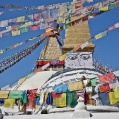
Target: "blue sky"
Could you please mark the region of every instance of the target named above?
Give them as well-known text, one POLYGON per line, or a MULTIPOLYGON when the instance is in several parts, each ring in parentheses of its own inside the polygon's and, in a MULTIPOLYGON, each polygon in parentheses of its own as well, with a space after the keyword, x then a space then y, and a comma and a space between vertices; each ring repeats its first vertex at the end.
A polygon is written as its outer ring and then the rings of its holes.
MULTIPOLYGON (((94 57, 99 59, 101 63, 105 66, 110 66, 113 68, 119 69, 119 52, 119 29, 115 29, 115 30, 109 32, 107 36, 100 39, 96 41, 96 40, 92 42, 96 45, 96 47, 94 51, 94 57)), ((8 84, 12 84, 16 82, 19 79, 25 76, 30 73, 35 64, 35 63, 38 58, 43 47, 43 45, 41 46, 39 46, 32 54, 28 56, 12 67, 10 68, 6 71, 0 74, 0 87, 2 87, 8 84)), ((95 17, 95 18, 89 20, 89 24, 90 32, 92 37, 99 33, 103 31, 112 25, 118 22, 119 22, 119 8, 116 8, 112 10, 95 17)), ((45 32, 43 31, 45 30, 40 30, 32 31, 28 30, 30 31, 26 33, 22 33, 21 35, 12 37, 13 36, 7 36, 0 39, 0 49, 3 49, 7 47, 22 41, 24 41, 30 38, 38 35, 45 32)), ((24 6, 34 6, 47 5, 65 2, 71 2, 71 0, 51 0, 53 1, 45 0, 18 0, 0 0, 0 5, 7 4, 19 5, 24 6)), ((38 41, 40 39, 36 39, 36 40, 29 42, 21 46, 11 50, 9 50, 4 53, 0 55, 0 60, 13 54, 25 48, 38 41)), ((0 16, 0 20, 4 20, 17 17, 26 14, 26 11, 22 10, 23 11, 18 11, 10 12, 6 11, 3 15, 0 16)), ((38 11, 30 11, 32 10, 28 11, 28 14, 36 13, 38 11)), ((64 38, 64 31, 61 32, 61 37, 64 38)), ((0 11, 4 11, 4 9, 0 9, 0 11)))

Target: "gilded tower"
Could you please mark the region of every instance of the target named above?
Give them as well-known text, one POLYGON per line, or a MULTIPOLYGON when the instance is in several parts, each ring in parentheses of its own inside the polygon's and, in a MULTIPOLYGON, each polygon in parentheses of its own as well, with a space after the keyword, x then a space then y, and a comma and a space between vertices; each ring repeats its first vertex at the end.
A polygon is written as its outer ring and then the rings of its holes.
POLYGON ((59 44, 56 37, 49 37, 46 44, 45 45, 42 51, 41 52, 40 56, 39 57, 39 61, 38 59, 36 63, 37 67, 37 68, 41 67, 46 64, 49 63, 50 63, 49 69, 48 67, 46 70, 50 70, 52 67, 52 70, 57 71, 59 71, 63 69, 64 67, 64 61, 60 61, 54 66, 52 62, 53 59, 57 59, 58 57, 62 55, 62 52, 59 44))
MULTIPOLYGON (((82 22, 76 25, 71 27, 68 29, 66 29, 65 34, 64 46, 62 48, 62 53, 65 53, 71 50, 76 46, 85 42, 90 39, 90 33, 88 25, 88 22, 86 21, 84 22, 82 22)), ((92 52, 94 49, 95 45, 91 43, 89 43, 87 47, 86 47, 82 50, 83 49, 79 49, 79 52, 92 52)), ((73 21, 80 18, 81 17, 83 17, 81 16, 79 17, 74 17, 70 20, 73 21)), ((72 0, 75 1, 77 0, 72 0)))

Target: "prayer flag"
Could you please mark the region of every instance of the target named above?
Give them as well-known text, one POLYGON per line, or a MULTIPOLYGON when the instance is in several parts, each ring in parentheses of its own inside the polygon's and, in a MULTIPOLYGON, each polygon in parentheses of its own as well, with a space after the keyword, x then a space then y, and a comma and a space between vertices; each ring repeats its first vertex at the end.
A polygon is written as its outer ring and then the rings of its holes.
POLYGON ((25 22, 25 27, 27 27, 31 25, 33 25, 33 24, 30 20, 29 22, 25 22))
POLYGON ((20 35, 20 30, 12 30, 12 36, 20 35))
POLYGON ((107 7, 109 7, 109 11, 110 10, 116 7, 116 3, 112 4, 111 4, 107 7))
POLYGON ((20 16, 22 17, 17 17, 16 20, 16 22, 24 22, 24 20, 25 16, 20 16))
POLYGON ((115 27, 118 28, 119 28, 119 23, 114 24, 115 27))
POLYGON ((62 95, 62 93, 58 93, 52 92, 53 99, 54 98, 60 98, 62 95))
POLYGON ((107 11, 108 10, 108 6, 107 6, 100 8, 100 11, 107 11))
POLYGON ((75 52, 79 50, 81 47, 79 44, 78 46, 74 47, 73 51, 75 52))
POLYGON ((33 14, 31 15, 27 15, 27 17, 29 20, 33 20, 33 14))
POLYGON ((117 88, 114 88, 114 94, 115 98, 119 98, 119 87, 115 87, 117 88))
POLYGON ((8 26, 8 20, 3 20, 5 21, 0 21, 0 27, 4 27, 8 26))
POLYGON ((81 45, 81 49, 82 49, 88 45, 88 41, 82 44, 81 45))
POLYGON ((104 30, 106 31, 102 32, 102 37, 106 36, 108 34, 108 30, 104 30))
POLYGON ((65 25, 65 29, 67 29, 71 27, 71 23, 69 23, 65 25))
POLYGON ((109 32, 110 31, 116 28, 116 26, 114 25, 108 28, 109 32))
POLYGON ((102 38, 102 33, 100 33, 96 35, 95 38, 96 40, 102 38))
POLYGON ((21 28, 20 31, 21 33, 28 32, 28 28, 21 28))
POLYGON ((114 74, 113 73, 113 72, 106 74, 105 74, 97 77, 99 77, 100 82, 104 82, 114 80, 115 78, 114 74))
POLYGON ((31 27, 30 25, 30 30, 37 30, 39 28, 38 25, 32 25, 31 27))
POLYGON ((118 101, 119 103, 119 98, 115 98, 114 92, 109 92, 109 101, 111 105, 116 104, 118 101))
POLYGON ((15 103, 15 99, 6 99, 5 98, 4 107, 9 108, 13 108, 15 103))
POLYGON ((3 50, 0 50, 0 54, 4 53, 3 52, 3 50))
POLYGON ((19 26, 16 24, 10 27, 13 29, 13 30, 17 28, 19 26))

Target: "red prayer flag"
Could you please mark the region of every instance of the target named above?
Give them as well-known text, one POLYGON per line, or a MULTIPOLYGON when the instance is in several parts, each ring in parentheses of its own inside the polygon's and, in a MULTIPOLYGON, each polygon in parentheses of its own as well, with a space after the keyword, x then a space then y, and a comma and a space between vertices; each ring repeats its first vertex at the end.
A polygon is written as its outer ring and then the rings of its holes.
POLYGON ((38 29, 38 25, 32 25, 31 27, 30 25, 30 30, 37 30, 38 29))
POLYGON ((81 48, 79 44, 78 46, 74 47, 73 51, 75 52, 80 48, 81 48))
POLYGON ((62 95, 62 93, 55 94, 57 93, 53 92, 52 93, 52 97, 55 98, 60 98, 62 95))
POLYGON ((109 27, 108 30, 110 31, 116 28, 115 24, 114 26, 109 27))
POLYGON ((119 0, 116 5, 117 6, 119 6, 119 0))
POLYGON ((13 30, 17 28, 19 26, 16 24, 10 27, 13 29, 13 30))
POLYGON ((114 74, 113 73, 112 71, 109 75, 108 73, 107 76, 109 79, 107 80, 114 80, 115 78, 114 74))
POLYGON ((100 92, 109 92, 111 90, 109 84, 110 83, 107 83, 99 86, 100 90, 100 92))
POLYGON ((101 83, 102 82, 111 81, 115 79, 115 77, 112 71, 111 73, 102 75, 103 76, 98 76, 101 83))
POLYGON ((26 105, 26 109, 31 109, 35 108, 35 104, 36 98, 34 95, 30 95, 29 93, 28 98, 28 103, 26 105))

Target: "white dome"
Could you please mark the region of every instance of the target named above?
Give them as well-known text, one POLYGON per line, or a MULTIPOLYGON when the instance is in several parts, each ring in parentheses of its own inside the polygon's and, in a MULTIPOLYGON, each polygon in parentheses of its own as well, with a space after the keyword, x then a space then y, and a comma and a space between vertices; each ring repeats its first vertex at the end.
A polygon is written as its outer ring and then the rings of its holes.
POLYGON ((39 72, 34 75, 31 77, 27 79, 26 80, 26 81, 21 84, 17 89, 18 90, 22 90, 35 89, 40 88, 53 74, 57 72, 55 71, 41 71, 43 72, 39 72))

